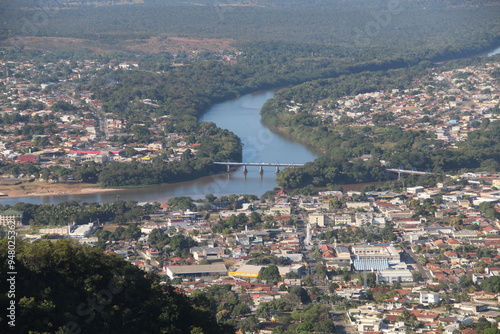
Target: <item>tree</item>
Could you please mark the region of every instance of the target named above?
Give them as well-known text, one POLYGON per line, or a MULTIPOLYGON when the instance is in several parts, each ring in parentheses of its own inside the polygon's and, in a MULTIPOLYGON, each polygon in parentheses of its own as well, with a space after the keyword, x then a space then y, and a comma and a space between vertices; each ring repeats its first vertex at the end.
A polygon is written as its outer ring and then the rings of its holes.
MULTIPOLYGON (((117 256, 104 253, 99 249, 83 246, 64 240, 53 242, 44 239, 30 244, 18 239, 16 246, 17 271, 25 277, 37 277, 36 280, 29 279, 16 281, 16 333, 65 333, 70 327, 79 329, 83 333, 93 333, 128 334, 145 332, 152 333, 190 333, 193 328, 199 328, 204 334, 234 333, 234 330, 225 329, 216 322, 213 313, 209 310, 199 307, 194 300, 176 292, 172 286, 160 283, 159 277, 144 272, 117 256)), ((0 242, 0 263, 7 263, 7 240, 3 239, 0 242)), ((9 332, 7 321, 1 321, 0 328, 1 333, 9 332)), ((2 269, 0 275, 3 282, 7 282, 7 271, 2 269)), ((8 285, 0 283, 3 289, 8 285)), ((1 297, 3 303, 8 299, 1 297)))
POLYGON ((328 289, 330 293, 334 293, 336 290, 337 288, 338 290, 339 286, 337 283, 330 283, 328 287, 328 289))
POLYGON ((327 272, 327 267, 323 263, 319 263, 315 268, 315 271, 318 277, 322 280, 323 280, 326 278, 327 272))
POLYGON ((308 293, 303 287, 297 286, 291 286, 289 289, 289 293, 290 295, 294 295, 298 297, 301 303, 306 304, 310 303, 311 301, 310 297, 308 293))
POLYGON ((162 248, 169 243, 170 239, 161 229, 153 229, 150 233, 149 235, 148 242, 155 247, 162 249, 160 248, 162 248))
POLYGON ((301 323, 297 326, 295 331, 297 334, 301 334, 310 333, 314 330, 314 326, 311 322, 307 321, 302 323, 301 323))
POLYGON ((125 156, 128 157, 132 157, 138 154, 139 152, 132 147, 126 147, 125 152, 125 156))
POLYGON ((279 281, 280 279, 280 275, 278 267, 275 265, 269 265, 271 266, 263 267, 261 268, 258 275, 258 279, 263 280, 275 281, 279 281))
POLYGON ((492 276, 494 277, 489 277, 483 280, 481 284, 481 287, 484 291, 498 293, 500 292, 500 277, 498 276, 492 276))
POLYGON ((188 161, 193 159, 194 157, 194 155, 190 149, 188 149, 184 151, 181 156, 181 161, 188 161))
POLYGON ((486 328, 485 330, 484 328, 483 334, 500 334, 500 329, 498 328, 486 328))
POLYGON ((259 326, 259 322, 257 318, 252 316, 250 317, 248 317, 239 322, 239 325, 242 330, 246 332, 252 332, 258 329, 259 326))
POLYGON ((284 328, 285 327, 279 326, 278 326, 274 328, 273 327, 272 334, 284 334, 286 332, 284 328))
POLYGON ((412 273, 412 277, 414 282, 420 282, 423 278, 422 274, 418 271, 416 271, 412 273))
POLYGON ((217 197, 210 193, 209 193, 205 195, 205 201, 209 203, 213 203, 217 198, 217 197))

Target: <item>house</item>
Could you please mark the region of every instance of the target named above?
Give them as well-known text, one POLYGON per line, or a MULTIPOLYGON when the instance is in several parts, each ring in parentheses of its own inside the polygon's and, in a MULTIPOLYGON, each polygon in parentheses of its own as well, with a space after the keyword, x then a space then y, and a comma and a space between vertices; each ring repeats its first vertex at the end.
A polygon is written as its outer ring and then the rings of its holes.
POLYGON ((289 215, 292 213, 292 209, 290 205, 284 204, 280 204, 282 205, 276 205, 270 208, 269 210, 271 215, 289 215))
POLYGON ((189 250, 193 255, 193 256, 196 260, 207 259, 220 259, 224 254, 224 248, 222 247, 214 247, 203 246, 199 247, 193 247, 189 250))
POLYGON ((420 298, 420 303, 424 304, 439 303, 441 299, 440 298, 440 294, 438 293, 434 293, 430 292, 420 291, 420 295, 419 300, 420 298))
POLYGON ((39 155, 33 154, 25 154, 19 156, 19 160, 21 164, 30 164, 28 163, 34 164, 38 164, 40 160, 39 157, 39 155))
POLYGON ((363 317, 357 321, 357 327, 358 333, 379 332, 382 326, 382 319, 377 317, 376 315, 372 315, 372 316, 363 317))

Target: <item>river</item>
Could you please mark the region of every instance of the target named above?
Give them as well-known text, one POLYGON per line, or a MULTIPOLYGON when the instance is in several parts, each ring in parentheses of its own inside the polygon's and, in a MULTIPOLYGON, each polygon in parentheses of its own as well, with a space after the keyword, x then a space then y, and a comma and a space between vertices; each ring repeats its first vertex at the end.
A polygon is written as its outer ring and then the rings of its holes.
POLYGON ((500 54, 500 47, 499 47, 494 50, 488 53, 487 52, 487 56, 493 56, 499 54, 500 54))
MULTIPOLYGON (((228 129, 240 137, 244 145, 243 152, 243 162, 296 163, 302 163, 313 161, 320 154, 312 149, 278 134, 273 132, 261 122, 260 110, 265 102, 274 95, 272 91, 264 91, 245 95, 235 99, 214 105, 201 117, 200 121, 210 121, 222 128, 228 129)), ((233 194, 253 194, 259 196, 276 186, 276 175, 274 169, 266 167, 263 174, 259 174, 258 167, 248 167, 248 172, 245 176, 241 169, 231 172, 205 177, 192 181, 144 188, 140 188, 104 193, 76 195, 41 196, 9 198, 0 198, 0 204, 8 204, 13 205, 19 202, 38 204, 54 204, 70 200, 77 200, 83 202, 110 202, 118 199, 142 202, 166 202, 169 198, 177 196, 189 196, 196 199, 203 198, 207 193, 211 193, 218 197, 233 194)), ((500 47, 489 52, 486 56, 492 56, 500 53, 500 47)))
MULTIPOLYGON (((199 120, 213 122, 222 128, 228 129, 240 137, 243 143, 243 162, 290 163, 303 163, 312 161, 320 155, 310 148, 286 138, 279 134, 273 132, 261 122, 260 110, 265 102, 274 95, 271 90, 244 95, 236 99, 213 105, 199 120)), ((131 200, 141 202, 166 202, 170 198, 176 196, 189 196, 195 198, 204 198, 206 193, 211 193, 218 197, 233 194, 253 194, 259 196, 276 186, 276 175, 274 167, 264 167, 264 174, 259 174, 258 167, 248 167, 248 172, 245 176, 241 168, 229 173, 224 173, 202 178, 192 181, 144 188, 130 189, 115 192, 75 195, 43 196, 8 198, 0 198, 0 204, 8 204, 13 205, 19 202, 38 204, 53 204, 70 200, 77 200, 83 202, 109 202, 119 199, 127 201, 131 200)))

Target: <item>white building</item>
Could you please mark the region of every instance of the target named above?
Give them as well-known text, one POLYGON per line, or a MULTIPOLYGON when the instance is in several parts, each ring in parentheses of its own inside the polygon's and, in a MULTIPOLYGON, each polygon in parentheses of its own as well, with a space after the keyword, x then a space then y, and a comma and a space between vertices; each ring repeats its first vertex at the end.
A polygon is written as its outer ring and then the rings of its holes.
POLYGON ((89 237, 92 235, 96 228, 93 223, 87 223, 89 224, 76 225, 72 225, 70 229, 71 230, 69 234, 66 236, 69 238, 84 238, 89 237))
POLYGON ((56 234, 64 236, 69 234, 70 232, 70 225, 68 225, 63 227, 49 228, 41 228, 39 231, 40 234, 56 234))
POLYGON ((398 282, 413 282, 413 276, 410 270, 406 269, 399 269, 395 270, 391 269, 384 269, 386 270, 382 270, 377 273, 377 281, 380 282, 385 282, 389 283, 398 282))
POLYGON ((440 295, 439 293, 435 293, 429 292, 420 291, 420 303, 424 304, 439 303, 441 299, 440 300, 440 295))
POLYGON ((311 225, 316 225, 322 227, 326 226, 325 225, 325 215, 320 213, 311 213, 308 218, 311 225))
POLYGON ((0 226, 9 226, 13 224, 15 224, 15 226, 21 226, 22 224, 22 216, 23 216, 22 212, 16 210, 10 209, 0 213, 0 226))
POLYGON ((354 222, 354 218, 352 215, 348 214, 344 214, 340 215, 334 216, 334 221, 335 225, 342 225, 342 224, 346 225, 350 225, 354 222))
POLYGON ((400 254, 394 246, 390 245, 378 245, 362 244, 352 245, 352 251, 355 256, 359 259, 386 259, 391 262, 400 262, 400 254))

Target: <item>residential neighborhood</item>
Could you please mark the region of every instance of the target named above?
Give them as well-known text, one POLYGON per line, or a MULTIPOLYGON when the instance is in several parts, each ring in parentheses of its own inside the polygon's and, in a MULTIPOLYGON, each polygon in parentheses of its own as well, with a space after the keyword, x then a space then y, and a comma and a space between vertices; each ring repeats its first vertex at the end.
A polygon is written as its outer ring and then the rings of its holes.
MULTIPOLYGON (((378 91, 343 97, 339 99, 327 99, 318 101, 309 112, 314 115, 318 115, 328 123, 360 127, 381 124, 397 125, 404 130, 425 131, 434 134, 435 138, 444 142, 446 147, 454 148, 456 143, 466 139, 468 133, 478 128, 482 123, 494 121, 499 119, 499 112, 500 96, 496 82, 500 64, 494 62, 479 66, 472 66, 434 73, 425 79, 414 80, 413 84, 414 88, 394 89, 387 91, 378 91)), ((290 113, 299 113, 310 108, 292 100, 288 107, 290 113)))
MULTIPOLYGON (((12 181, 17 178, 25 178, 38 179, 49 182, 65 182, 75 180, 66 173, 48 172, 50 168, 63 168, 74 169, 86 162, 105 163, 116 161, 126 163, 133 162, 150 163, 156 159, 166 162, 176 161, 196 153, 199 145, 188 132, 179 133, 173 128, 170 115, 165 115, 164 111, 158 112, 158 116, 139 122, 122 113, 106 112, 102 102, 89 90, 81 90, 84 86, 88 85, 99 75, 109 72, 152 70, 142 69, 137 61, 101 61, 95 60, 55 60, 51 62, 12 61, 8 60, 0 62, 0 118, 2 126, 0 133, 0 162, 11 165, 20 164, 31 164, 47 170, 42 174, 33 174, 21 175, 15 171, 0 175, 0 181, 12 181)), ((138 107, 153 113, 162 108, 153 97, 134 101, 138 107)), ((219 61, 224 62, 237 56, 221 52, 215 54, 219 61)), ((173 55, 172 66, 184 65, 180 63, 175 63, 177 55, 173 55)), ((105 86, 115 85, 119 82, 110 81, 105 86)), ((184 59, 196 56, 196 52, 184 59)))
POLYGON ((40 229, 36 232, 26 229, 24 237, 31 240, 39 238, 71 238, 78 242, 101 247, 107 252, 114 253, 147 272, 155 272, 188 295, 200 290, 227 287, 249 306, 249 314, 223 316, 242 319, 252 316, 259 321, 248 333, 271 333, 276 326, 287 327, 301 322, 283 310, 278 318, 265 310, 281 300, 294 309, 306 311, 318 304, 330 306, 330 321, 340 333, 400 333, 402 328, 412 326, 415 332, 464 333, 470 324, 486 319, 492 321, 500 315, 498 307, 500 295, 488 282, 500 279, 500 226, 498 222, 500 194, 500 176, 487 173, 466 173, 446 180, 433 186, 415 186, 396 191, 324 191, 315 196, 291 196, 280 190, 266 199, 247 201, 237 209, 222 209, 220 205, 197 204, 201 211, 179 211, 166 204, 157 206, 159 211, 147 220, 138 223, 135 236, 103 239, 107 230, 107 236, 130 227, 96 222, 90 223, 75 230, 72 226, 40 229), (263 270, 277 266, 277 277, 263 279, 263 270), (169 239, 170 244, 160 242, 169 239))

